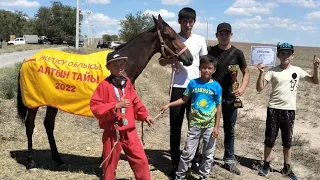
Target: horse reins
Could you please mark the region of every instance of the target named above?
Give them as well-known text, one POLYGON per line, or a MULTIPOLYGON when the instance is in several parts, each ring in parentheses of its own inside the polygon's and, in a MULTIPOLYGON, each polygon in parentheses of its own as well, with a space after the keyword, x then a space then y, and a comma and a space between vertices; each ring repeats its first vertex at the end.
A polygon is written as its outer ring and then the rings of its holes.
MULTIPOLYGON (((168 57, 165 52, 165 48, 172 56, 173 54, 174 60, 176 62, 172 63, 175 64, 175 67, 172 68, 172 74, 170 86, 169 97, 169 101, 170 103, 171 93, 172 95, 173 82, 176 71, 177 60, 180 55, 188 49, 187 46, 186 46, 176 54, 176 53, 171 50, 166 44, 161 35, 160 29, 157 29, 157 33, 160 41, 161 47, 161 53, 165 58, 169 58, 168 57)), ((141 122, 141 140, 143 145, 145 145, 144 140, 144 122, 141 122)), ((153 120, 154 120, 160 116, 164 112, 160 112, 157 116, 155 116, 153 120)))
MULTIPOLYGON (((158 27, 157 29, 157 33, 160 41, 161 47, 161 53, 165 58, 169 58, 168 57, 165 52, 166 49, 172 56, 173 54, 174 60, 176 62, 172 63, 176 65, 178 63, 177 61, 178 57, 188 49, 187 46, 185 47, 177 53, 176 53, 169 48, 166 44, 161 35, 160 29, 158 27)), ((114 149, 118 143, 120 139, 120 135, 117 122, 116 120, 115 124, 116 136, 116 140, 113 146, 108 155, 102 162, 99 167, 99 168, 103 168, 102 167, 105 162, 111 155, 114 149)), ((172 73, 170 89, 169 94, 169 102, 171 97, 172 92, 174 76, 176 71, 176 67, 173 67, 172 69, 172 73)), ((144 140, 144 122, 141 122, 141 128, 142 130, 141 135, 142 133, 141 138, 142 144, 145 145, 144 140)), ((160 112, 158 115, 153 118, 153 120, 157 119, 160 115, 164 113, 165 112, 160 112)), ((114 109, 114 113, 116 114, 116 112, 114 109)), ((117 118, 117 116, 114 117, 117 118)))

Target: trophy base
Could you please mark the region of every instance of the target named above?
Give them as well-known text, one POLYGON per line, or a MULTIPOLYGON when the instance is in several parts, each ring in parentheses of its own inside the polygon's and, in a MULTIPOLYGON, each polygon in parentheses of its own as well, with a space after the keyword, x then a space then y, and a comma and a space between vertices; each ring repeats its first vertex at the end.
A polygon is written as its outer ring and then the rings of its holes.
POLYGON ((237 108, 243 108, 243 104, 241 100, 240 99, 236 99, 234 103, 234 107, 237 108))

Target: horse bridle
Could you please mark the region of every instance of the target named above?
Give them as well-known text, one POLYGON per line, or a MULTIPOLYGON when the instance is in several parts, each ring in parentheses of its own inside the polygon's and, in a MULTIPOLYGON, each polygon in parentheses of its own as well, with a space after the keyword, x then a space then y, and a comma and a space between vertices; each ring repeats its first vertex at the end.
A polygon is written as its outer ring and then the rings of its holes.
POLYGON ((164 41, 159 28, 157 28, 157 33, 160 41, 161 47, 161 53, 165 58, 169 58, 168 57, 165 52, 166 49, 170 54, 174 56, 175 60, 176 59, 183 53, 188 49, 187 46, 185 47, 177 53, 176 53, 169 48, 166 44, 165 41, 164 41))

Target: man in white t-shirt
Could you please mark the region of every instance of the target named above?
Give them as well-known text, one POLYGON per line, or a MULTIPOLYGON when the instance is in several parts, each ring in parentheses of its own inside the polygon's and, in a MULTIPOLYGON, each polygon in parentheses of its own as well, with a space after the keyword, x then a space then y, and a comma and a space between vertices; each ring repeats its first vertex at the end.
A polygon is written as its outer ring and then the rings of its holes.
POLYGON ((263 79, 264 65, 260 64, 257 66, 260 72, 256 86, 257 91, 260 92, 271 81, 272 89, 267 110, 267 117, 266 121, 264 158, 264 165, 259 171, 259 176, 267 176, 270 170, 270 155, 280 128, 283 144, 284 163, 284 167, 281 171, 282 174, 294 180, 297 179, 290 166, 291 158, 291 151, 293 130, 295 117, 297 88, 300 79, 318 84, 319 80, 318 75, 319 59, 314 56, 313 65, 313 77, 299 67, 290 64, 294 56, 294 46, 288 43, 284 43, 277 46, 277 56, 280 60, 281 65, 269 69, 263 79))
MULTIPOLYGON (((193 56, 193 61, 192 65, 188 66, 184 66, 178 61, 176 67, 177 68, 176 72, 174 76, 172 92, 170 99, 171 103, 172 102, 182 97, 185 90, 190 80, 194 79, 199 78, 199 74, 200 56, 207 55, 207 46, 205 40, 202 36, 194 34, 191 32, 196 20, 196 13, 194 9, 186 7, 179 11, 179 18, 180 30, 179 34, 181 39, 186 45, 193 56)), ((173 179, 175 177, 175 173, 178 167, 180 159, 180 149, 181 129, 185 112, 189 123, 189 119, 188 115, 190 111, 191 105, 191 100, 189 102, 183 105, 170 108, 170 147, 172 166, 172 171, 170 175, 173 179)), ((165 66, 173 61, 165 59, 161 59, 159 62, 160 65, 165 66)), ((193 162, 193 166, 197 166, 199 160, 195 158, 193 162)), ((199 153, 197 148, 196 158, 197 157, 200 157, 199 153)))

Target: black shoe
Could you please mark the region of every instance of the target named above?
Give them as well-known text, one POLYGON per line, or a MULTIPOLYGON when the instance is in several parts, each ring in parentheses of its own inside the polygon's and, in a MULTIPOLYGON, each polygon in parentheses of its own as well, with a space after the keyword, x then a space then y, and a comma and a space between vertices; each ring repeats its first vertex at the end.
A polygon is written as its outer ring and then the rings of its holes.
POLYGON ((241 173, 239 169, 238 169, 234 163, 230 164, 226 164, 224 165, 225 169, 231 172, 232 173, 236 174, 237 175, 241 175, 241 173))
POLYGON ((298 179, 292 170, 289 164, 284 164, 284 168, 280 171, 283 176, 287 176, 288 177, 292 180, 298 180, 298 179))
POLYGON ((199 174, 200 168, 200 164, 198 163, 193 163, 191 167, 191 170, 194 172, 192 173, 199 174))
POLYGON ((268 175, 270 171, 270 167, 269 162, 265 162, 261 168, 259 170, 258 175, 261 176, 268 177, 268 175))

